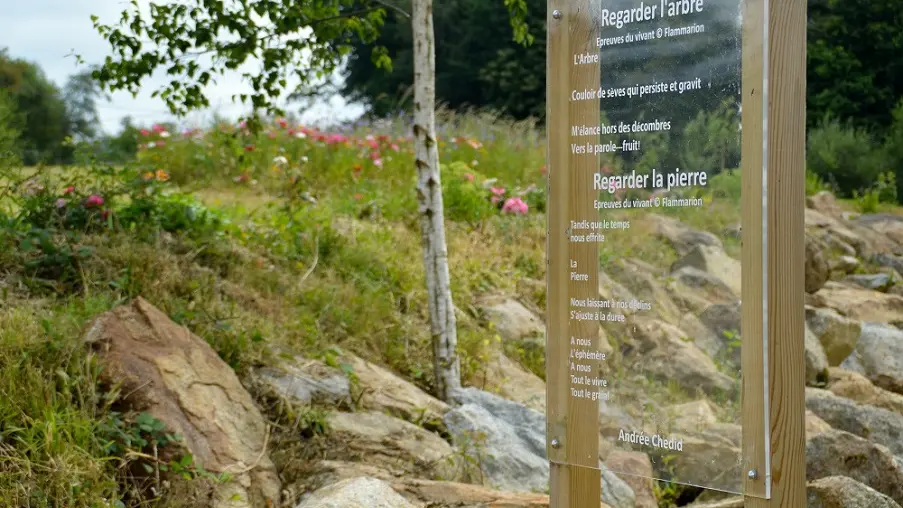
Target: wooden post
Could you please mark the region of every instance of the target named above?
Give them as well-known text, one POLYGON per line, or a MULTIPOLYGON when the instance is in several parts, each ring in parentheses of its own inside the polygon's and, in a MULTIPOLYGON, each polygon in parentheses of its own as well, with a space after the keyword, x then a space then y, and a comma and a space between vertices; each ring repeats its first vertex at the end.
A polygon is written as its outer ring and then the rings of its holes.
POLYGON ((599 100, 576 102, 570 100, 572 89, 598 89, 600 79, 598 66, 573 66, 574 54, 596 51, 592 28, 591 0, 550 0, 548 12, 547 107, 549 211, 547 238, 548 243, 547 384, 548 455, 551 460, 551 506, 561 508, 596 508, 600 506, 601 474, 598 468, 599 424, 598 401, 573 398, 570 393, 568 352, 571 336, 589 339, 595 347, 599 338, 599 322, 569 323, 569 298, 598 298, 598 247, 594 244, 574 244, 568 242, 571 218, 591 219, 594 213, 592 188, 586 184, 598 168, 597 158, 571 154, 569 133, 571 124, 598 124, 599 100), (569 280, 571 267, 587 276, 586 280, 569 280))
MULTIPOLYGON (((747 508, 796 508, 805 505, 805 470, 804 229, 806 61, 806 0, 742 0, 743 23, 742 58, 742 359, 742 415, 744 468, 749 470, 743 484, 747 508)), ((547 103, 548 170, 547 389, 548 453, 551 463, 550 496, 551 508, 597 508, 600 503, 600 471, 597 467, 599 439, 598 402, 572 397, 568 367, 569 340, 575 335, 598 342, 598 323, 569 322, 569 298, 598 297, 598 247, 592 243, 569 243, 570 220, 589 219, 597 212, 592 208, 593 192, 587 184, 599 161, 570 151, 570 125, 598 123, 599 100, 571 101, 571 91, 599 88, 599 66, 573 66, 574 54, 597 51, 591 40, 597 26, 592 14, 593 0, 548 0, 547 103), (567 277, 573 262, 588 279, 576 282, 567 277)))
POLYGON ((744 256, 743 339, 744 404, 743 409, 744 449, 760 469, 766 471, 765 458, 770 459, 770 478, 747 478, 745 506, 752 508, 794 508, 806 505, 805 422, 804 272, 805 256, 804 205, 805 195, 806 50, 807 4, 805 0, 744 0, 743 76, 743 245, 755 244, 759 249, 743 249, 744 256), (762 310, 766 311, 766 370, 755 342, 762 340, 762 310), (766 277, 758 268, 763 253, 767 253, 766 277), (770 443, 763 442, 763 425, 770 425, 770 443), (763 308, 762 283, 767 284, 767 302, 763 308), (760 192, 763 187, 767 197, 764 207, 760 192), (764 396, 768 396, 768 412, 764 413, 764 396))

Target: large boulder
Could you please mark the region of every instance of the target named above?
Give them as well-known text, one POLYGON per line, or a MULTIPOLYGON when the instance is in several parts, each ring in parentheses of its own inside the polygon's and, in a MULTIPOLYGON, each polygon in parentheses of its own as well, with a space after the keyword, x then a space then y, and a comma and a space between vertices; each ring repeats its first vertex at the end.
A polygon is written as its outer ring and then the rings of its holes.
POLYGON ((843 316, 831 309, 811 307, 805 309, 807 327, 817 338, 824 349, 828 362, 832 366, 837 366, 854 351, 861 332, 861 322, 843 316))
POLYGON ((387 482, 396 493, 401 495, 417 508, 430 507, 456 507, 543 508, 548 508, 549 500, 547 495, 541 494, 496 491, 479 485, 414 478, 401 472, 388 470, 380 467, 358 463, 322 460, 312 466, 313 474, 305 477, 303 482, 292 486, 290 499, 300 499, 298 493, 316 491, 328 486, 347 480, 363 477, 368 477, 387 482))
MULTIPOLYGON (((504 399, 493 394, 472 388, 464 388, 455 394, 456 403, 460 404, 445 415, 445 422, 454 443, 478 449, 485 482, 494 488, 515 492, 543 492, 547 491, 550 468, 546 453, 546 421, 544 415, 515 402, 504 399)), ((602 475, 602 501, 614 508, 629 508, 634 506, 635 498, 629 486, 601 464, 602 475)))
POLYGON ((844 431, 836 430, 817 434, 808 439, 806 450, 807 479, 811 481, 832 476, 847 476, 876 490, 890 497, 899 503, 903 500, 903 464, 885 447, 844 431))
POLYGON ((356 378, 360 393, 355 395, 358 405, 364 409, 387 413, 397 417, 432 429, 441 430, 441 421, 443 416, 449 409, 448 405, 386 369, 351 354, 344 354, 341 361, 348 366, 356 378))
POLYGON ((700 321, 709 328, 721 345, 719 358, 723 357, 734 366, 739 366, 741 362, 741 350, 739 344, 741 337, 741 305, 739 300, 731 303, 710 305, 699 317, 700 321))
MULTIPOLYGON (((280 481, 274 465, 267 453, 267 425, 262 415, 234 372, 205 341, 169 319, 166 315, 141 297, 127 305, 118 307, 100 316, 89 326, 85 340, 99 352, 105 364, 103 376, 107 382, 118 383, 124 406, 137 411, 145 411, 164 423, 170 432, 183 436, 182 444, 200 466, 212 473, 230 473, 233 481, 217 486, 211 505, 218 507, 253 507, 280 504, 280 481)), ((177 459, 168 453, 164 450, 164 460, 177 459)))
POLYGON ((834 395, 831 391, 808 388, 806 392, 806 407, 828 423, 834 428, 851 433, 887 447, 895 454, 903 456, 903 415, 873 406, 859 404, 851 400, 834 395))
POLYGON ((616 450, 609 454, 604 464, 628 485, 634 494, 636 508, 658 508, 658 504, 654 489, 652 462, 646 453, 616 450))
POLYGON ((543 380, 514 361, 501 352, 495 351, 487 362, 486 369, 481 388, 500 395, 507 399, 523 404, 527 407, 544 413, 546 406, 546 385, 543 380))
POLYGON ((889 323, 903 319, 903 297, 855 287, 848 286, 833 282, 828 282, 822 289, 812 296, 812 306, 831 308, 843 315, 856 320, 883 323, 889 323))
POLYGON ((687 254, 672 265, 671 271, 675 272, 685 267, 691 267, 708 273, 719 279, 727 285, 735 295, 741 295, 741 271, 740 262, 726 254, 722 248, 710 245, 697 245, 687 254))
POLYGON ((829 370, 829 382, 828 389, 836 395, 864 404, 886 409, 903 415, 903 395, 888 391, 875 386, 863 375, 832 366, 829 370))
POLYGON ((289 361, 282 361, 277 365, 264 367, 256 370, 252 373, 252 377, 262 391, 267 390, 272 394, 277 395, 295 404, 305 405, 314 404, 338 405, 351 403, 350 384, 348 378, 341 370, 330 367, 318 360, 295 357, 289 361))
POLYGON ((808 293, 814 293, 823 287, 830 277, 831 270, 826 253, 827 247, 822 242, 818 241, 813 237, 807 235, 805 245, 805 291, 808 293))
POLYGON ((808 208, 839 219, 843 210, 838 204, 833 194, 828 191, 820 191, 814 195, 807 197, 806 202, 807 209, 808 208))
POLYGON ((656 320, 636 320, 633 335, 636 342, 635 350, 630 352, 637 363, 637 367, 657 378, 674 382, 688 390, 697 390, 705 394, 714 394, 728 392, 736 388, 733 380, 719 370, 712 360, 692 342, 688 341, 685 333, 672 325, 656 320))
POLYGON ((701 294, 706 301, 713 303, 729 303, 737 300, 738 296, 734 294, 730 287, 721 280, 710 273, 701 270, 691 266, 686 266, 677 270, 671 274, 671 278, 682 286, 679 289, 692 291, 697 297, 701 294))
POLYGON ((692 249, 698 245, 714 246, 719 248, 723 247, 721 240, 718 237, 711 233, 695 230, 687 226, 676 219, 656 214, 649 214, 648 219, 652 222, 654 234, 668 242, 675 250, 681 256, 689 253, 692 249))
POLYGON ((629 290, 633 297, 628 303, 634 300, 652 303, 652 308, 648 311, 634 311, 635 314, 651 317, 656 317, 661 320, 675 325, 683 313, 672 300, 664 285, 665 281, 663 276, 659 276, 657 268, 635 261, 621 261, 613 276, 629 290))
POLYGON ((367 477, 356 477, 347 479, 319 489, 304 499, 296 508, 416 508, 408 500, 393 490, 389 483, 375 478, 367 477))
POLYGON ((807 508, 900 508, 899 504, 889 497, 875 490, 870 487, 850 478, 841 476, 831 476, 810 482, 807 487, 807 508))
POLYGON ((503 297, 490 297, 480 303, 480 308, 501 338, 505 341, 519 341, 526 338, 543 335, 546 331, 542 319, 527 308, 517 300, 503 297))
POLYGON ((337 441, 344 443, 350 456, 356 457, 362 462, 378 466, 402 470, 413 476, 454 480, 454 451, 450 444, 437 435, 406 421, 378 412, 360 412, 356 413, 334 412, 329 415, 328 424, 337 441))
POLYGON ((545 418, 542 413, 489 393, 472 388, 467 388, 459 391, 455 396, 460 405, 445 414, 444 420, 454 443, 460 447, 466 446, 483 454, 481 461, 486 480, 490 487, 502 490, 544 492, 548 484, 549 466, 546 456, 545 418))
POLYGON ((903 216, 892 214, 866 214, 858 217, 855 222, 859 225, 863 226, 883 236, 897 244, 903 244, 903 216))
POLYGON ((849 369, 863 374, 877 386, 903 395, 903 331, 897 328, 880 324, 864 323, 862 327, 862 331, 855 351, 844 363, 849 369))

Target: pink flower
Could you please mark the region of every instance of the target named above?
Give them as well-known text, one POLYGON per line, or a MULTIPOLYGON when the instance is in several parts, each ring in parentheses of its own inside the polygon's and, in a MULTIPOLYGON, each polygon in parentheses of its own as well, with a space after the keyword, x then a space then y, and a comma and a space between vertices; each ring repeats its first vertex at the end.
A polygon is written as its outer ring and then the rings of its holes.
POLYGON ((542 166, 540 170, 541 174, 545 175, 547 172, 547 166, 542 166))
POLYGON ((492 192, 491 200, 492 204, 497 204, 502 201, 505 192, 504 188, 491 187, 491 194, 492 192))
POLYGON ((469 173, 467 173, 464 175, 466 180, 470 182, 473 182, 475 178, 473 174, 469 173))
POLYGON ((502 208, 502 213, 509 213, 525 215, 528 213, 528 206, 522 199, 518 197, 514 197, 507 200, 504 204, 502 208))
POLYGON ((73 186, 69 186, 65 188, 63 192, 63 195, 67 195, 70 194, 75 191, 75 187, 73 186))
POLYGON ((145 137, 150 135, 150 131, 149 131, 146 129, 141 129, 140 132, 142 136, 146 136, 145 137))
POLYGON ((353 196, 354 200, 359 201, 362 199, 363 199, 363 195, 359 193, 358 193, 353 196))
POLYGON ((166 131, 165 127, 159 124, 155 124, 152 126, 152 130, 158 134, 166 131))
POLYGON ((478 149, 482 148, 482 144, 479 141, 475 140, 469 140, 467 141, 470 146, 475 149, 478 149))
POLYGON ((101 207, 104 203, 104 199, 100 196, 95 194, 88 197, 84 204, 85 207, 90 208, 101 207))
POLYGON ((58 199, 57 199, 55 204, 57 208, 63 208, 67 205, 68 201, 66 199, 60 198, 58 199))
POLYGON ((277 121, 277 123, 281 126, 279 127, 286 128, 288 124, 288 123, 284 118, 279 118, 277 121))

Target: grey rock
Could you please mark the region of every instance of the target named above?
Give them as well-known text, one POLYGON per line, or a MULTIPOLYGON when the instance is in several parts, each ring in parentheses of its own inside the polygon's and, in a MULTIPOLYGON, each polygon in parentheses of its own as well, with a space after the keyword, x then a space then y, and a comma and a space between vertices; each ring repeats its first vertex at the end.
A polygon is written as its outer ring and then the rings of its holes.
POLYGON ((634 508, 636 504, 636 497, 632 488, 623 480, 610 470, 604 464, 600 464, 601 470, 601 478, 602 500, 605 503, 615 508, 634 508))
POLYGON ((806 376, 806 382, 808 386, 823 386, 827 383, 829 362, 822 346, 817 337, 807 328, 804 335, 805 339, 805 354, 806 376))
POLYGON ((728 256, 721 247, 710 245, 696 245, 690 252, 672 265, 671 271, 675 272, 685 267, 692 267, 711 274, 725 283, 735 295, 741 294, 741 269, 739 261, 728 256))
POLYGON ((846 476, 866 485, 890 497, 898 503, 903 502, 903 466, 887 448, 847 432, 836 430, 815 434, 808 440, 806 451, 807 477, 810 481, 832 476, 846 476))
POLYGON ((816 292, 823 287, 830 277, 830 267, 825 254, 827 248, 825 244, 811 236, 807 236, 805 244, 805 251, 806 255, 805 266, 805 291, 810 294, 816 292))
POLYGON ((542 413, 486 392, 472 388, 459 390, 455 398, 460 405, 447 413, 444 420, 453 442, 458 446, 468 445, 481 451, 483 469, 489 484, 494 488, 502 490, 544 492, 548 485, 549 466, 546 456, 545 418, 542 413))
POLYGON ((903 331, 895 327, 882 324, 864 323, 857 347, 850 362, 850 370, 864 374, 868 378, 877 386, 903 395, 903 331))
POLYGON ((301 501, 295 508, 416 508, 412 504, 394 490, 387 482, 370 477, 357 477, 343 480, 319 489, 301 501))
POLYGON ((879 273, 877 274, 864 274, 850 275, 842 279, 846 282, 868 289, 878 291, 885 292, 896 283, 891 275, 886 273, 879 273))
POLYGON ((688 253, 697 245, 715 246, 722 249, 722 243, 720 239, 713 234, 707 232, 695 230, 675 219, 659 215, 650 215, 650 220, 655 222, 655 234, 659 237, 667 241, 677 251, 679 255, 684 255, 688 253))
MULTIPOLYGON (((544 492, 548 488, 549 464, 546 453, 546 420, 544 414, 490 393, 473 388, 465 388, 457 392, 454 398, 459 405, 445 415, 445 422, 454 443, 472 443, 475 436, 479 441, 478 446, 482 451, 483 471, 492 487, 515 492, 526 491, 544 492)), ((635 496, 630 486, 602 466, 603 501, 614 508, 634 508, 635 496)))
MULTIPOLYGON (((832 269, 846 273, 851 273, 861 266, 861 262, 856 257, 849 255, 844 255, 835 260, 832 265, 832 269)), ((851 246, 851 250, 855 253, 851 246)))
POLYGON ((843 316, 831 309, 825 308, 807 307, 805 311, 807 327, 818 339, 824 349, 829 365, 837 366, 854 351, 861 332, 861 322, 843 316))
POLYGON ((517 300, 501 298, 491 298, 481 303, 480 307, 502 339, 508 341, 515 341, 534 336, 542 336, 546 331, 542 320, 517 300))
POLYGON ((269 388, 275 393, 297 404, 324 403, 333 405, 351 401, 350 384, 345 374, 318 361, 299 357, 290 362, 284 362, 280 365, 275 367, 269 366, 255 371, 254 377, 256 381, 269 388))
POLYGON ((835 428, 851 433, 887 447, 896 455, 903 455, 903 415, 881 408, 864 404, 859 404, 851 400, 836 395, 829 391, 810 388, 806 390, 806 407, 835 428))
POLYGON ((832 476, 817 480, 808 484, 807 489, 807 508, 900 508, 899 504, 889 497, 875 490, 870 487, 850 478, 842 476, 832 476))
POLYGON ((687 287, 696 290, 701 290, 706 299, 713 303, 720 303, 729 302, 737 300, 737 296, 732 292, 731 288, 720 279, 709 273, 701 270, 692 266, 685 266, 672 273, 673 278, 687 287))
POLYGON ((710 329, 728 352, 727 359, 732 365, 739 366, 741 361, 741 349, 735 346, 731 347, 731 343, 735 344, 741 339, 741 305, 739 301, 729 304, 718 304, 708 307, 699 317, 700 321, 710 329))
POLYGON ((903 274, 903 257, 892 254, 884 253, 877 253, 872 258, 873 262, 879 266, 891 268, 903 274))

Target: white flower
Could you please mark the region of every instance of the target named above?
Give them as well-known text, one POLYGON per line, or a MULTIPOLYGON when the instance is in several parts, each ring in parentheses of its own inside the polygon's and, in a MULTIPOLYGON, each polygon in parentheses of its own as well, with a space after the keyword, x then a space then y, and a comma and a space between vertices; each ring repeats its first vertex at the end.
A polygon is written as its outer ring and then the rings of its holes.
POLYGON ((308 136, 303 132, 300 132, 300 131, 295 133, 295 137, 299 139, 304 139, 308 136))
POLYGON ((279 165, 284 165, 288 163, 287 157, 283 156, 278 156, 273 159, 273 163, 279 165))
POLYGON ((167 131, 163 131, 159 134, 161 138, 166 138, 170 137, 170 133, 167 131))
POLYGON ((154 142, 150 142, 147 144, 147 148, 154 148, 156 145, 156 143, 154 142))
POLYGON ((471 163, 472 166, 478 166, 478 164, 479 164, 477 160, 472 160, 471 163))
POLYGON ((301 158, 301 162, 303 163, 307 163, 309 160, 310 159, 306 156, 302 156, 301 158))

